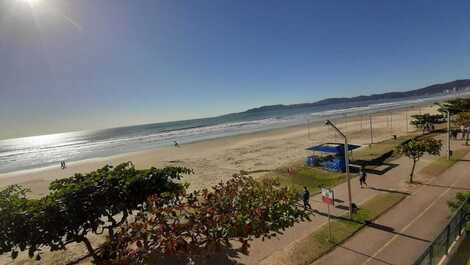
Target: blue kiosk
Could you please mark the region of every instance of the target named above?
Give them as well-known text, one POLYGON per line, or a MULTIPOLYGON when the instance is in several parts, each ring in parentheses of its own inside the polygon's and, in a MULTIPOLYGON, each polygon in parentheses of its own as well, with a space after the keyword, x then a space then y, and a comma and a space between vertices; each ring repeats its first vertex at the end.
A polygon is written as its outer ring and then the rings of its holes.
MULTIPOLYGON (((314 153, 312 155, 307 157, 305 160, 306 165, 313 167, 322 167, 329 171, 340 172, 345 172, 345 155, 344 144, 340 143, 326 143, 310 147, 305 149, 314 153)), ((348 150, 351 154, 353 149, 354 150, 360 147, 359 145, 348 144, 348 150)))

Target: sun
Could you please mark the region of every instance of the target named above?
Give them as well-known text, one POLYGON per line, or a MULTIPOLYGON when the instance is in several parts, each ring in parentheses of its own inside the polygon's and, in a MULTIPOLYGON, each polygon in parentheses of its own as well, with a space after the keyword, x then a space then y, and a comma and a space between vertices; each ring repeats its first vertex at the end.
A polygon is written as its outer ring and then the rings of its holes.
POLYGON ((19 0, 17 1, 25 3, 32 7, 34 7, 38 5, 43 1, 41 0, 19 0))

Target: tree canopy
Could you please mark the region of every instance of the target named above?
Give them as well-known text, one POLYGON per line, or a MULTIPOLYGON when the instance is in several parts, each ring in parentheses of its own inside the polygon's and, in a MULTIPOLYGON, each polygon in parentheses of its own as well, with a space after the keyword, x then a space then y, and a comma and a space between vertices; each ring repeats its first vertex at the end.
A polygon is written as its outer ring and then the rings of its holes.
POLYGON ((279 234, 287 228, 302 220, 308 219, 309 215, 298 203, 298 197, 296 193, 280 186, 276 180, 266 179, 260 182, 250 177, 237 175, 225 183, 221 183, 215 186, 210 190, 205 189, 189 193, 182 193, 172 201, 156 196, 152 196, 147 203, 148 209, 141 209, 134 222, 123 226, 116 241, 109 243, 108 247, 112 248, 114 262, 122 264, 129 264, 145 262, 153 264, 160 264, 153 261, 158 257, 181 256, 193 261, 219 251, 229 249, 233 250, 232 241, 238 241, 242 246, 235 251, 246 252, 250 241, 256 238, 270 238, 279 234))
POLYGON ((432 125, 442 123, 446 121, 446 117, 444 115, 438 114, 434 114, 425 113, 427 114, 417 115, 413 115, 411 116, 413 119, 410 123, 419 129, 424 129, 429 126, 432 125))
POLYGON ((136 170, 133 164, 129 162, 114 167, 107 166, 87 174, 76 174, 71 177, 54 181, 50 185, 50 194, 38 200, 33 200, 26 197, 27 190, 19 186, 11 186, 0 192, 0 231, 9 231, 0 235, 0 254, 10 251, 13 258, 17 256, 18 251, 28 250, 31 257, 35 255, 39 259, 40 249, 47 247, 52 251, 62 249, 72 242, 83 242, 92 256, 97 258, 96 254, 87 237, 88 233, 102 234, 105 229, 111 238, 114 238, 114 230, 121 224, 125 222, 132 211, 142 208, 144 202, 150 195, 178 192, 184 190, 184 186, 177 182, 185 174, 191 174, 191 169, 176 167, 169 167, 161 169, 153 168, 142 170, 136 170), (114 219, 117 215, 121 215, 120 220, 114 219))
POLYGON ((411 140, 406 143, 402 145, 397 146, 397 151, 402 154, 413 160, 413 164, 412 169, 410 175, 410 182, 413 182, 413 178, 416 162, 426 153, 435 156, 439 155, 442 148, 442 141, 432 138, 426 138, 422 140, 411 140))
POLYGON ((444 105, 437 110, 440 112, 445 114, 445 110, 449 110, 452 116, 453 115, 463 112, 470 112, 470 98, 457 98, 445 102, 441 105, 444 105))

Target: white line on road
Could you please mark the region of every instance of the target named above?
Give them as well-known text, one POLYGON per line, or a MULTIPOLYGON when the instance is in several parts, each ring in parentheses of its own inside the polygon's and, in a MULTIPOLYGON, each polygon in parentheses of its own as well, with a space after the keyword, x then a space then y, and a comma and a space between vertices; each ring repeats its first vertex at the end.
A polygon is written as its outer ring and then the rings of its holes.
MULTIPOLYGON (((400 230, 400 233, 403 233, 421 218, 444 196, 445 196, 460 179, 460 175, 451 185, 452 186, 448 188, 443 192, 441 193, 439 197, 432 201, 432 203, 422 212, 416 217, 407 225, 400 230)), ((401 235, 397 234, 396 234, 385 244, 371 256, 361 265, 365 265, 367 264, 379 254, 387 247, 397 238, 401 235)))

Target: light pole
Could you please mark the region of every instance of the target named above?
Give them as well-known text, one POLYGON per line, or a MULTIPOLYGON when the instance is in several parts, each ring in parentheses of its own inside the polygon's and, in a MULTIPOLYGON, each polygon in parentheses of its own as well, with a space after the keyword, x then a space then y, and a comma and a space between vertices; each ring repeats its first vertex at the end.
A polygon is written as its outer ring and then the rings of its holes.
POLYGON ((447 108, 446 110, 447 116, 447 126, 448 130, 447 137, 447 148, 448 146, 447 159, 450 160, 451 160, 451 128, 450 123, 451 117, 450 112, 447 108))
POLYGON ((441 104, 439 103, 435 103, 435 105, 439 106, 444 111, 447 113, 447 159, 450 160, 451 160, 451 128, 450 123, 451 117, 450 110, 441 104))
POLYGON ((372 117, 373 116, 369 115, 369 119, 370 133, 370 143, 372 146, 373 142, 373 134, 372 121, 372 117))
POLYGON ((406 129, 406 133, 408 133, 408 113, 406 109, 405 112, 405 117, 406 129))
POLYGON ((344 139, 344 146, 345 160, 346 174, 348 189, 349 211, 349 216, 352 220, 352 203, 351 184, 351 180, 349 172, 349 158, 348 141, 347 136, 342 133, 330 120, 325 121, 325 125, 329 125, 330 126, 338 132, 344 139))

